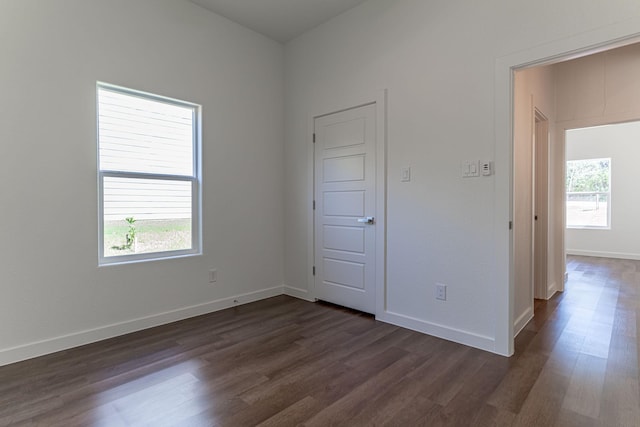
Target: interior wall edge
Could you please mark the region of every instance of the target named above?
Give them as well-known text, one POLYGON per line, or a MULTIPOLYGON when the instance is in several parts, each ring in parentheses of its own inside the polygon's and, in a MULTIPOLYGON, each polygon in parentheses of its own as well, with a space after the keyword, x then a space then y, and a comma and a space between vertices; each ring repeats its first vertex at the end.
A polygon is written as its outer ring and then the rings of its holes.
POLYGON ((516 337, 534 316, 533 305, 531 306, 526 308, 516 319, 514 323, 514 337, 516 337))
POLYGON ((556 293, 560 291, 559 286, 558 288, 557 282, 553 281, 555 282, 550 283, 547 288, 547 297, 546 299, 547 301, 551 299, 556 293))

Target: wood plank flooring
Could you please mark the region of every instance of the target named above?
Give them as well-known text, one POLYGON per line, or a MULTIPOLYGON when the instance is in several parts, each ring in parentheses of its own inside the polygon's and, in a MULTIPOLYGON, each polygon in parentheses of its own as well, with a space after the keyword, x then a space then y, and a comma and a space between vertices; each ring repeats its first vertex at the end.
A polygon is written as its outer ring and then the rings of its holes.
POLYGON ((640 408, 638 352, 640 261, 569 257, 567 291, 548 301, 536 301, 536 315, 516 339, 516 355, 506 358, 375 321, 372 317, 327 304, 314 304, 283 296, 97 343, 0 368, 0 426, 154 426, 370 426, 607 426, 640 427, 640 408))

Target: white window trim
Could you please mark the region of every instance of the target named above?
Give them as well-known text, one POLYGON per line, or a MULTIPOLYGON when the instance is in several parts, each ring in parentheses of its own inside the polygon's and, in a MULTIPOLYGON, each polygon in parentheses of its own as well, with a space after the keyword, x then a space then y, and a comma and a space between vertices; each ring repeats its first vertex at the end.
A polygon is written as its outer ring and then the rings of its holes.
POLYGON ((102 266, 154 261, 200 255, 202 254, 202 189, 202 168, 201 158, 202 146, 201 127, 202 107, 197 104, 101 82, 96 83, 96 137, 98 181, 98 265, 102 266), (109 90, 124 94, 171 104, 192 109, 193 113, 193 151, 193 175, 174 175, 118 171, 112 170, 101 170, 100 165, 99 130, 99 108, 98 89, 109 90), (156 179, 161 180, 184 181, 192 183, 192 224, 191 231, 192 248, 181 250, 122 255, 105 257, 104 252, 104 197, 103 186, 105 177, 156 179))

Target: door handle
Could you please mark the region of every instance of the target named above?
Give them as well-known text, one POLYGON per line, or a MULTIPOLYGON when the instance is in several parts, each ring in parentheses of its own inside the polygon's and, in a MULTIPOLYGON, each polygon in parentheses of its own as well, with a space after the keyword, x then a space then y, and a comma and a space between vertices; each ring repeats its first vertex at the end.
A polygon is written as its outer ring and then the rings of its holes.
POLYGON ((364 217, 366 218, 361 218, 357 219, 357 222, 360 223, 370 224, 374 224, 374 217, 364 217))

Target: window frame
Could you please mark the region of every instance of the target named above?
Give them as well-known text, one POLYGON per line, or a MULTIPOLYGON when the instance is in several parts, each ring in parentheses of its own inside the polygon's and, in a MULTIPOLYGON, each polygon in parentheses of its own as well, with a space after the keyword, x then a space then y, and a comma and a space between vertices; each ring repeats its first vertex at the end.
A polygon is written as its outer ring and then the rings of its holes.
POLYGON ((587 194, 595 194, 597 198, 602 194, 607 194, 607 206, 606 225, 570 225, 568 221, 568 217, 565 213, 565 228, 573 230, 611 230, 612 194, 612 183, 611 179, 612 175, 612 157, 601 157, 596 158, 574 159, 565 161, 565 171, 568 170, 568 163, 571 162, 598 161, 607 160, 609 165, 608 172, 608 182, 609 184, 608 191, 586 192, 569 192, 566 185, 566 171, 565 174, 565 207, 569 202, 568 198, 570 194, 582 193, 587 194))
POLYGON ((198 104, 98 81, 96 85, 96 134, 98 185, 98 266, 114 265, 161 260, 202 255, 202 167, 201 161, 202 155, 202 134, 201 127, 202 107, 198 104), (104 90, 190 109, 192 110, 192 159, 193 171, 192 175, 165 174, 155 173, 102 169, 100 161, 100 107, 99 90, 104 90), (178 250, 119 255, 115 256, 105 256, 104 239, 104 178, 121 178, 161 180, 191 182, 192 191, 191 196, 191 248, 178 250))

